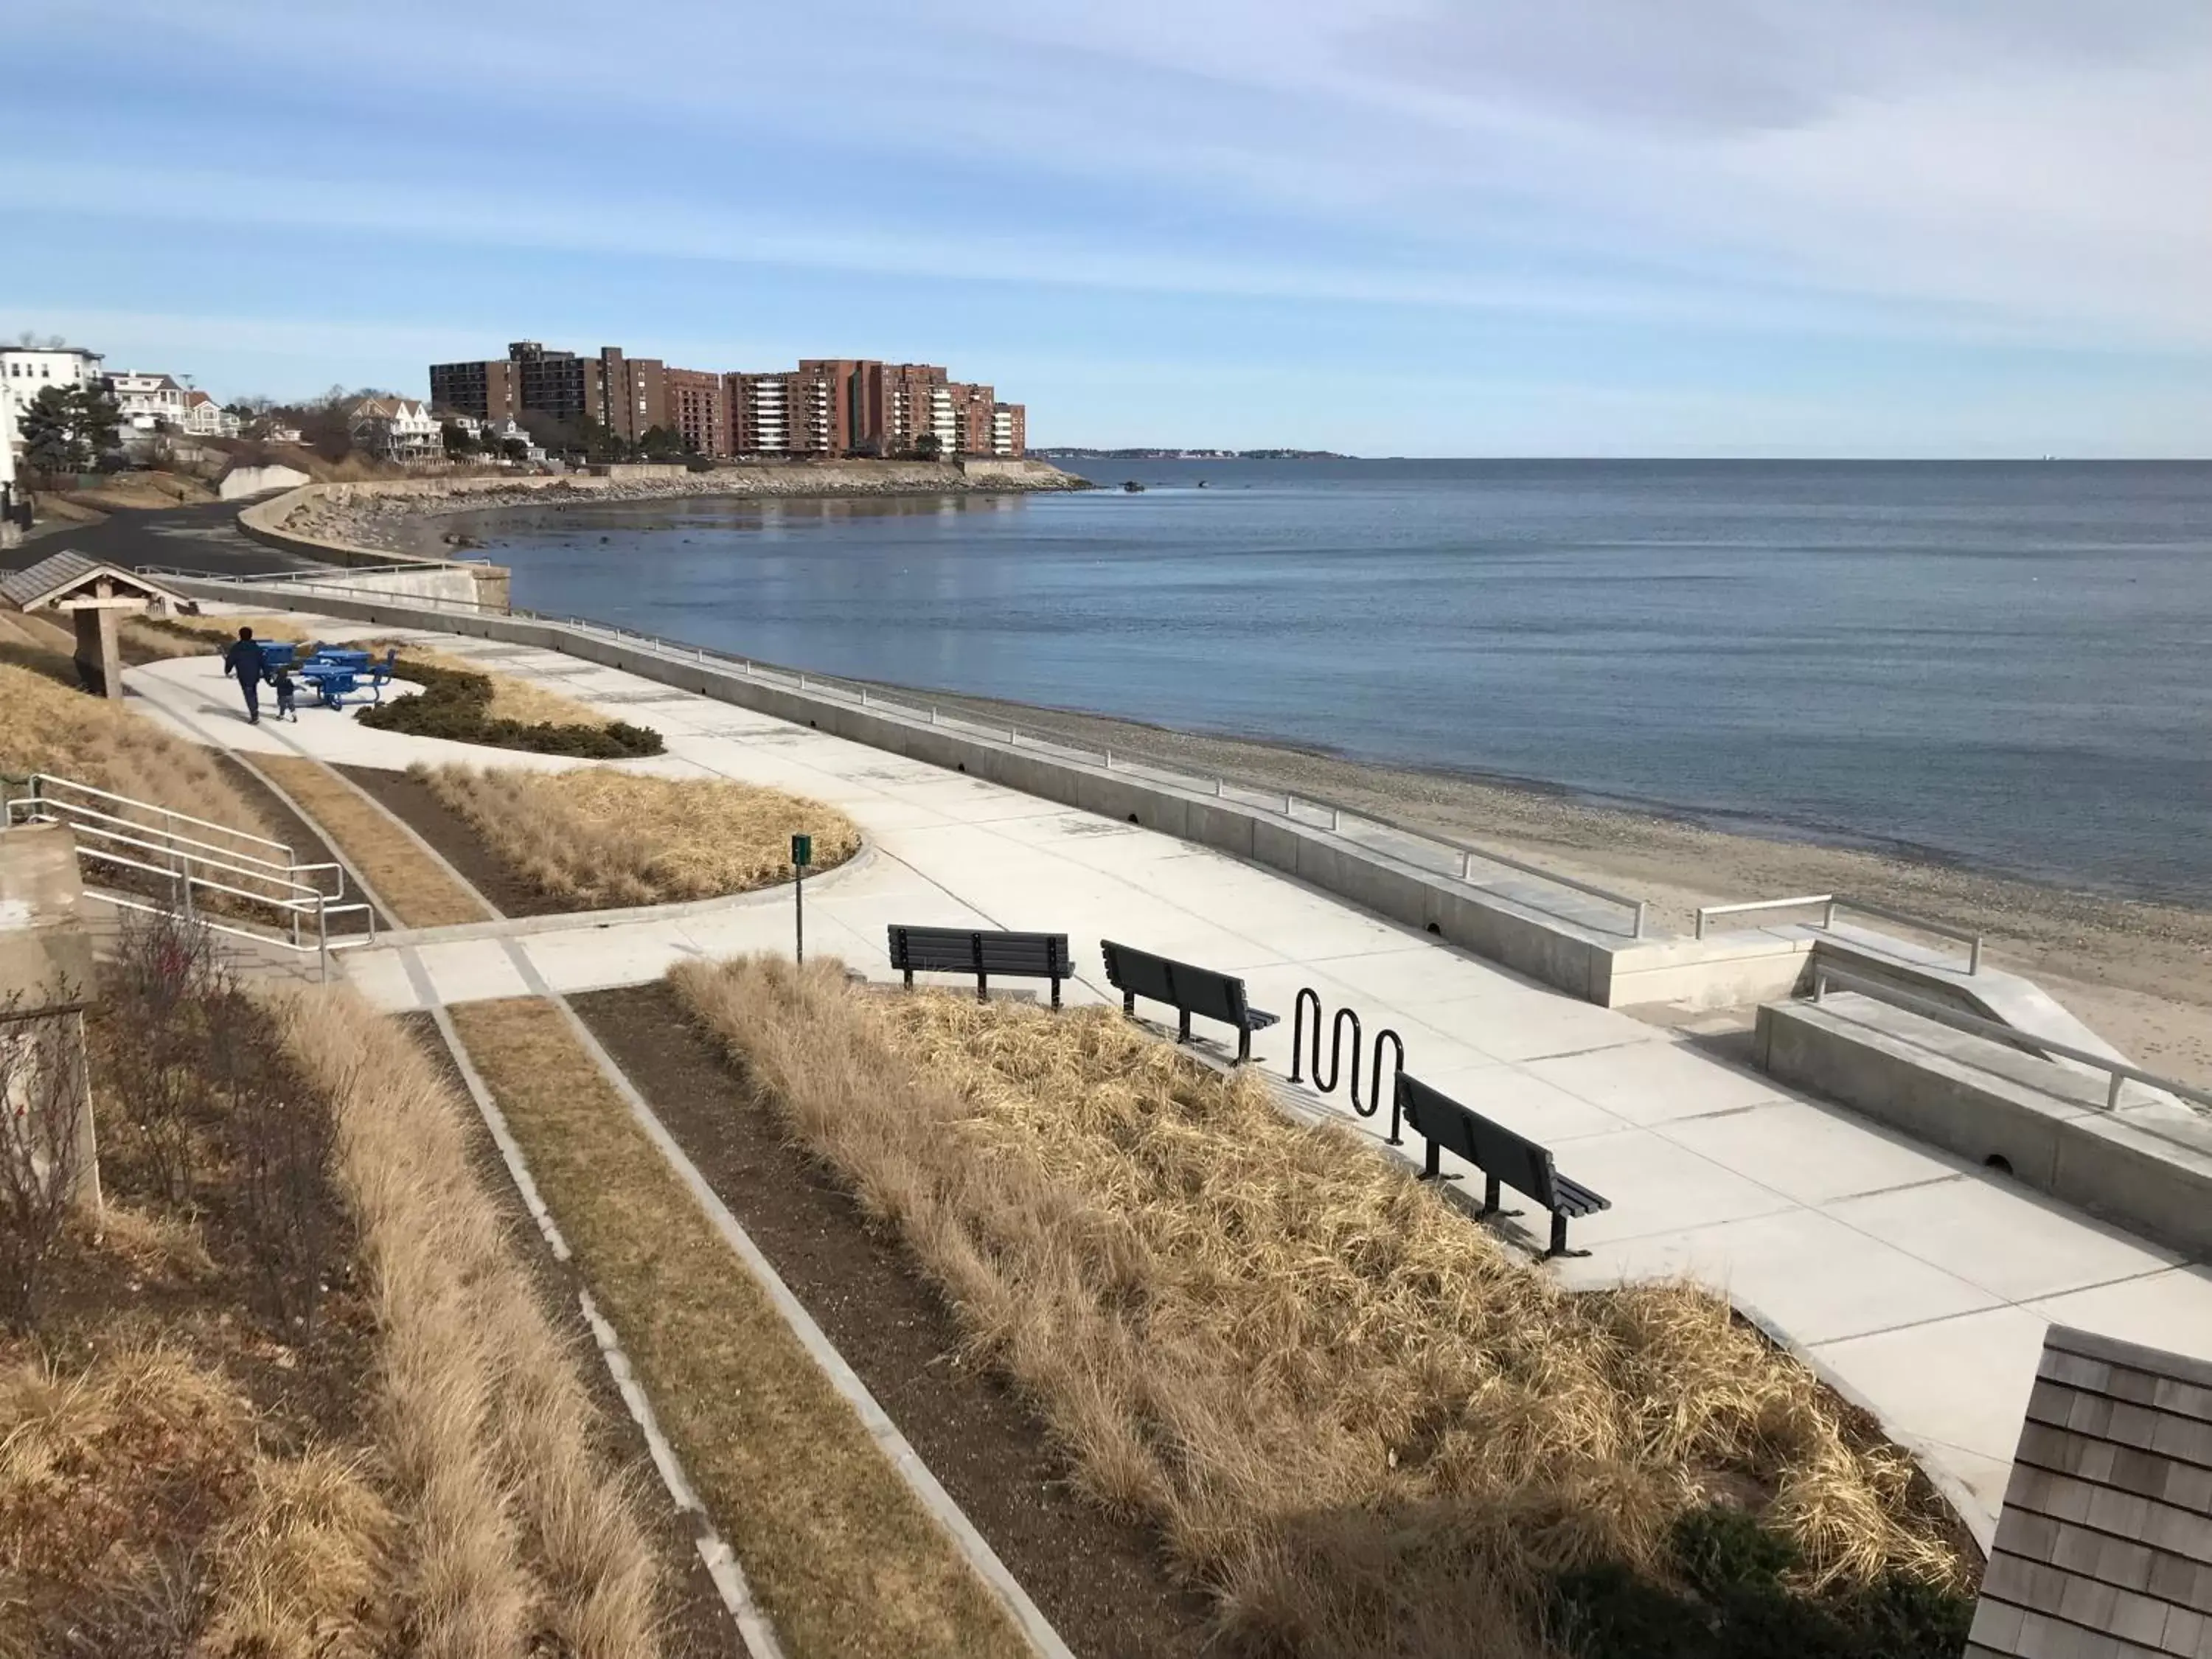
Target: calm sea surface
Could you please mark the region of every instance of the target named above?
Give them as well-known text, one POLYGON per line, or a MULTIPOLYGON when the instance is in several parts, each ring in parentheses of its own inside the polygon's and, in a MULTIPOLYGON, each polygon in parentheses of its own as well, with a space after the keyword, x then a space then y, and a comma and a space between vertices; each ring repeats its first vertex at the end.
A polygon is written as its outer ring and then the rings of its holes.
POLYGON ((483 517, 471 525, 514 569, 517 604, 599 618, 811 669, 1123 715, 1181 727, 1287 740, 1370 760, 1538 780, 1598 798, 1662 804, 1725 825, 1925 851, 2102 890, 2212 902, 2212 464, 1080 463, 1102 481, 1142 480, 1146 494, 865 501, 645 503, 483 517))

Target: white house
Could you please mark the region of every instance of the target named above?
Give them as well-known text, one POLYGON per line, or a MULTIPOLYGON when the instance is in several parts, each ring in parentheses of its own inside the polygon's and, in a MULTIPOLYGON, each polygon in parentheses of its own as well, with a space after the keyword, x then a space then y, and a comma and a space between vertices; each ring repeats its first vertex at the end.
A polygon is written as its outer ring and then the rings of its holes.
POLYGON ((519 421, 510 416, 485 423, 481 439, 488 447, 495 451, 503 451, 506 443, 518 440, 525 447, 524 461, 533 464, 543 462, 545 458, 545 451, 519 421))
POLYGON ((126 431, 150 432, 164 425, 181 429, 185 426, 186 389, 173 377, 165 374, 125 372, 108 374, 107 384, 117 402, 122 426, 126 431))
POLYGON ((225 409, 206 392, 192 389, 186 396, 181 423, 184 432, 199 437, 238 438, 242 425, 238 416, 225 409))
POLYGON ((100 381, 102 355, 81 347, 0 346, 0 398, 5 398, 19 411, 33 400, 40 391, 51 386, 64 389, 100 381))
POLYGON ((441 424, 422 401, 404 398, 363 398, 355 405, 349 415, 349 431, 356 447, 381 459, 404 462, 443 459, 444 448, 441 424))

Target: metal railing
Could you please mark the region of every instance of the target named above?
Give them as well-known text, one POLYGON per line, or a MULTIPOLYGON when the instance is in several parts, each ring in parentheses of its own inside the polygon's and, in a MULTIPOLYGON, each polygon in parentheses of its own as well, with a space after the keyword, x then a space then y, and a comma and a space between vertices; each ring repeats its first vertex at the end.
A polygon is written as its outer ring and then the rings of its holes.
POLYGON ((310 580, 315 573, 285 573, 280 577, 250 577, 140 566, 144 574, 164 574, 244 586, 282 580, 291 592, 349 597, 368 594, 381 601, 470 617, 492 614, 617 641, 669 659, 708 666, 817 696, 1075 762, 1147 776, 1152 781, 1279 814, 1291 823, 1317 829, 1325 812, 1329 832, 1346 836, 1348 826, 1365 825, 1411 846, 1420 858, 1386 853, 1433 874, 1477 884, 1485 864, 1590 897, 1626 913, 1621 925, 1608 927, 1526 893, 1512 895, 1514 901, 1571 923, 1643 939, 1648 921, 1648 902, 1484 848, 1397 824, 1318 796, 1233 782, 1220 775, 1195 774, 1106 745, 1095 747, 1009 721, 948 713, 938 703, 893 695, 865 683, 763 663, 746 656, 679 642, 586 618, 352 587, 343 582, 310 580))
POLYGON ((1833 931, 1838 910, 1844 909, 1873 916, 1969 946, 1968 975, 1978 974, 1983 951, 1983 935, 1875 902, 1830 894, 1826 894, 1701 907, 1696 913, 1695 936, 1701 940, 1707 936, 1709 921, 1711 918, 1820 906, 1824 913, 1818 926, 1825 931, 1833 931))
POLYGON ((2039 1058, 2059 1057, 2107 1073, 2105 1109, 2118 1109, 2123 1081, 2134 1081, 2184 1100, 2197 1109, 2212 1111, 2212 1093, 2104 1054, 2025 1031, 1841 969, 1822 966, 1815 968, 1808 1000, 1820 1005, 1831 988, 1865 995, 1960 1030, 2002 1042, 2039 1058))
MULTIPOLYGON (((149 563, 135 567, 140 574, 258 585, 319 583, 325 581, 325 571, 319 569, 275 571, 245 574, 217 573, 188 568, 149 563)), ((329 568, 356 575, 431 572, 444 568, 486 567, 492 562, 486 557, 440 559, 428 557, 384 564, 335 566, 329 568)))
POLYGON ((38 774, 19 781, 29 792, 0 799, 0 832, 24 823, 59 823, 70 826, 79 864, 87 871, 87 896, 114 908, 150 914, 182 914, 214 932, 317 957, 319 975, 327 980, 331 951, 374 944, 375 914, 366 902, 344 902, 344 869, 335 862, 300 864, 283 843, 53 775, 38 774), (168 827, 181 822, 285 854, 283 862, 215 845, 168 827), (167 890, 167 905, 116 887, 118 871, 155 892, 167 890), (331 919, 357 915, 366 919, 365 933, 331 937, 331 919), (161 820, 150 824, 73 798, 89 796, 161 820), (256 908, 273 918, 267 927, 252 925, 248 916, 256 908), (334 874, 334 890, 314 878, 334 874))

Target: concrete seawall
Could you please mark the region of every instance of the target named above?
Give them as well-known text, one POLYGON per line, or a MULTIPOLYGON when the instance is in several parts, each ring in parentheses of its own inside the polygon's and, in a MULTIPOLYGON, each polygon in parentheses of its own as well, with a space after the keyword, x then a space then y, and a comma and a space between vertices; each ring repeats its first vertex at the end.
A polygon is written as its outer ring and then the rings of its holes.
POLYGON ((506 568, 490 565, 464 565, 412 554, 360 546, 341 538, 292 527, 294 514, 313 509, 333 492, 375 488, 406 489, 418 481, 397 481, 386 486, 311 483, 243 507, 236 518, 240 531, 249 538, 294 556, 339 568, 420 566, 420 572, 381 570, 360 579, 366 584, 409 596, 503 612, 510 605, 510 574, 506 568))

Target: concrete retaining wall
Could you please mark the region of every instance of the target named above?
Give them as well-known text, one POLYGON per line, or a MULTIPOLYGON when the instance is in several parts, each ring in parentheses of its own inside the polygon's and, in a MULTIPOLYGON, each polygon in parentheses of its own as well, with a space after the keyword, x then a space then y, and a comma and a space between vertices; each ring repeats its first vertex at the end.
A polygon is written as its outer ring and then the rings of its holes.
POLYGON ((2091 1075, 2013 1054, 2002 1046, 1931 1025, 1925 1041, 1900 1033, 1907 1026, 1927 1024, 1860 997, 1838 995, 1822 1004, 1776 1003, 1759 1008, 1754 1042, 1757 1061, 1767 1073, 1979 1164, 2001 1158, 2015 1178, 2037 1189, 2193 1255, 2212 1249, 2212 1158, 2172 1137, 2203 1132, 2182 1108, 2150 1104, 2107 1111, 2099 1105, 2103 1085, 2091 1075), (2041 1087, 2005 1074, 2041 1067, 2041 1087))
MULTIPOLYGON (((464 573, 424 589, 410 589, 420 597, 446 599, 503 612, 511 602, 511 574, 506 568, 489 565, 459 566, 404 553, 362 548, 341 541, 308 536, 284 528, 293 511, 326 495, 343 501, 343 492, 365 487, 358 485, 310 483, 243 508, 236 517, 240 530, 249 538, 301 557, 339 567, 419 564, 424 572, 464 573)), ((388 481, 374 486, 379 490, 402 494, 441 492, 453 489, 459 481, 451 479, 388 481)))

